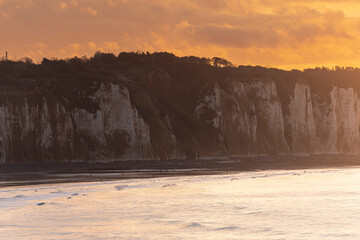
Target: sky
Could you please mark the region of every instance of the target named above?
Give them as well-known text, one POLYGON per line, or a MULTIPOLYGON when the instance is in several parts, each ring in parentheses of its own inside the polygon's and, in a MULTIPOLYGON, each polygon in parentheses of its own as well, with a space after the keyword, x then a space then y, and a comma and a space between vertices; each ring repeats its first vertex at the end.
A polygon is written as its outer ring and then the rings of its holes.
POLYGON ((0 57, 7 51, 10 58, 15 59, 30 57, 37 63, 44 58, 64 58, 76 56, 91 56, 97 51, 117 53, 124 51, 164 51, 171 52, 179 56, 220 57, 225 58, 236 65, 257 65, 287 69, 301 69, 318 66, 345 66, 360 67, 360 0, 286 0, 125 0, 0 0, 0 57))

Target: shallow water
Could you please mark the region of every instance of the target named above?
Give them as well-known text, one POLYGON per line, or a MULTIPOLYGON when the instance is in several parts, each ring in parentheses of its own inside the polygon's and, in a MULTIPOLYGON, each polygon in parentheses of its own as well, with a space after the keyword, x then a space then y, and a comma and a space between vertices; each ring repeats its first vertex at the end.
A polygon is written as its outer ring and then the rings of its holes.
POLYGON ((315 170, 251 172, 227 175, 160 178, 93 183, 79 183, 0 188, 0 239, 360 239, 360 169, 353 169, 327 169, 315 170))

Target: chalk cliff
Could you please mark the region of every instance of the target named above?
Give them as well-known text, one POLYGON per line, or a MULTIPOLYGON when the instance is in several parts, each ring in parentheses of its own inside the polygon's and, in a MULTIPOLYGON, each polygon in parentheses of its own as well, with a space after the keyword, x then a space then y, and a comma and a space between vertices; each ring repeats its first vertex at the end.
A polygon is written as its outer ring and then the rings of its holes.
POLYGON ((304 71, 285 71, 255 67, 226 67, 212 66, 201 58, 178 58, 170 54, 152 55, 121 54, 116 56, 99 55, 87 61, 72 59, 65 61, 45 60, 39 65, 17 62, 0 62, 0 163, 27 162, 98 161, 110 161, 124 159, 143 159, 200 158, 263 155, 329 153, 360 153, 360 100, 356 81, 360 76, 357 70, 330 71, 324 68, 304 71))

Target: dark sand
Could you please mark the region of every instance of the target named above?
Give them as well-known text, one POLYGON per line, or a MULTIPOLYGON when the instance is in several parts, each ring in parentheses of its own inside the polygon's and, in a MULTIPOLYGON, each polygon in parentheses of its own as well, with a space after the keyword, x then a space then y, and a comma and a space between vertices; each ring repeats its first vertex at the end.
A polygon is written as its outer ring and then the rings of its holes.
POLYGON ((360 155, 323 154, 321 155, 297 156, 270 156, 240 157, 224 159, 197 159, 151 160, 140 160, 118 161, 110 163, 56 163, 10 164, 0 164, 0 188, 5 187, 23 185, 48 184, 72 182, 105 181, 135 178, 165 177, 174 176, 197 175, 208 175, 234 173, 244 171, 279 170, 310 169, 329 168, 360 167, 360 155))

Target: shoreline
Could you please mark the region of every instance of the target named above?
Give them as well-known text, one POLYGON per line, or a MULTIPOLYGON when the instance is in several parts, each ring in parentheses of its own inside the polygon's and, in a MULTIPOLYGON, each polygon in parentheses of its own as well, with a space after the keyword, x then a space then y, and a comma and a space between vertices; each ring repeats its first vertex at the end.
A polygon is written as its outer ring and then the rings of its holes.
POLYGON ((275 156, 237 157, 225 159, 193 159, 151 160, 134 160, 120 161, 108 163, 86 163, 82 162, 66 163, 40 163, 18 164, 0 164, 0 188, 16 186, 33 185, 65 183, 78 182, 95 182, 145 178, 186 176, 197 175, 211 175, 224 174, 253 171, 278 170, 296 170, 309 169, 332 168, 360 167, 360 155, 332 154, 316 154, 318 155, 300 156, 287 156, 289 155, 275 156))

